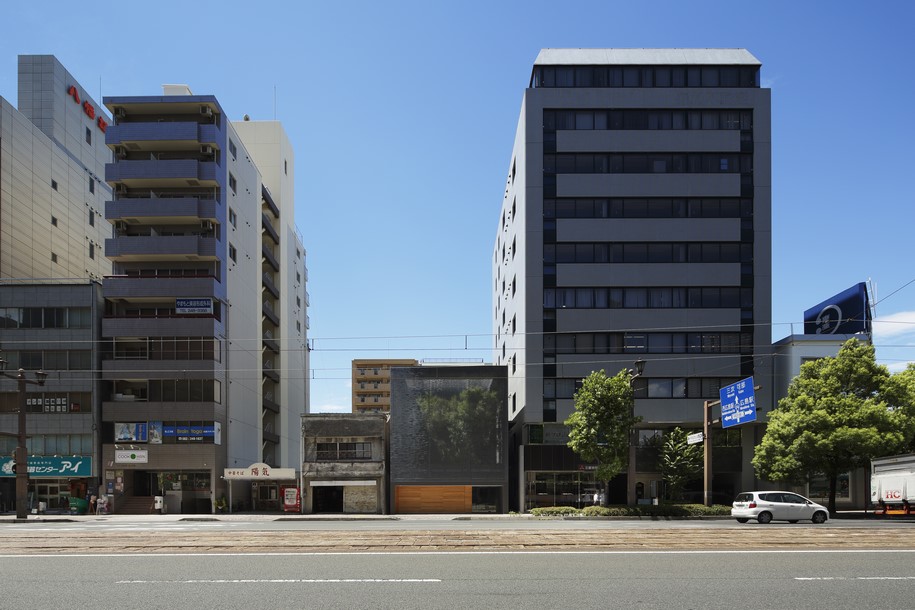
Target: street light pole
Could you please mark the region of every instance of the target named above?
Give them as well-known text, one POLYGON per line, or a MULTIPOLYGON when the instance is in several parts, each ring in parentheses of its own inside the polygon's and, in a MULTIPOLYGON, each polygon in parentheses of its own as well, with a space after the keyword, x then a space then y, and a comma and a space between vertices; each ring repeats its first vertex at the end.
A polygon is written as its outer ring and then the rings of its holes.
POLYGON ((21 368, 14 374, 6 372, 7 361, 0 356, 0 375, 12 379, 16 379, 18 384, 18 400, 19 404, 18 421, 18 446, 16 450, 16 519, 26 519, 28 512, 28 468, 26 422, 27 395, 26 388, 28 384, 43 386, 48 374, 42 370, 35 372, 36 380, 32 381, 26 378, 25 370, 21 368))

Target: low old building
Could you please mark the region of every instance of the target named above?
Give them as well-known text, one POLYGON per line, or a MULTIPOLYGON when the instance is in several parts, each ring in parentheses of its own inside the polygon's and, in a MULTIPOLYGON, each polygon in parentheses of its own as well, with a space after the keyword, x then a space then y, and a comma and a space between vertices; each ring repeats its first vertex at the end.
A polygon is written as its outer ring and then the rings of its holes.
POLYGON ((302 417, 303 456, 302 473, 302 511, 307 514, 318 513, 385 514, 387 417, 384 413, 326 414, 307 414, 302 417))

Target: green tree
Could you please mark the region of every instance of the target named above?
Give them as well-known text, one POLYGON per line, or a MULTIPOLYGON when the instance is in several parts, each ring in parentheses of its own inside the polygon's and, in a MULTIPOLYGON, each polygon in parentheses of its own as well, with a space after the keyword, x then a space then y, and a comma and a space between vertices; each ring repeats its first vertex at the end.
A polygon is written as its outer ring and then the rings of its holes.
POLYGON ((626 468, 628 462, 631 430, 642 418, 633 416, 633 397, 629 371, 625 369, 613 377, 608 377, 603 370, 593 372, 583 380, 582 386, 574 395, 575 410, 564 423, 570 428, 568 446, 584 460, 597 463, 596 478, 604 484, 606 499, 606 483, 626 468))
POLYGON ((852 469, 868 466, 871 459, 899 452, 909 446, 915 433, 915 418, 910 416, 911 404, 904 404, 910 398, 903 380, 892 380, 886 367, 876 364, 874 346, 851 339, 842 346, 837 356, 824 358, 802 364, 800 373, 789 385, 787 396, 779 401, 778 408, 769 414, 768 426, 761 442, 756 448, 752 463, 759 478, 801 483, 814 474, 823 474, 829 482, 828 510, 835 512, 836 483, 838 475, 852 469))
POLYGON ((688 431, 676 427, 664 434, 659 463, 659 471, 662 477, 667 483, 668 498, 672 500, 678 500, 684 488, 688 483, 701 477, 704 464, 704 458, 702 444, 687 444, 688 431))

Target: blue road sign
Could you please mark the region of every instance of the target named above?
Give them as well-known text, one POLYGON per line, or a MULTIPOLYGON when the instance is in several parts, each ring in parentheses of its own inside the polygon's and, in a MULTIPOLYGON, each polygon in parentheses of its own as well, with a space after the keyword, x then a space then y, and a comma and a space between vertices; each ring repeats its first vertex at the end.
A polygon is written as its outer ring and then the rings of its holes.
POLYGON ((754 421, 756 420, 756 408, 753 376, 727 386, 719 390, 721 409, 721 417, 722 427, 725 428, 754 421))

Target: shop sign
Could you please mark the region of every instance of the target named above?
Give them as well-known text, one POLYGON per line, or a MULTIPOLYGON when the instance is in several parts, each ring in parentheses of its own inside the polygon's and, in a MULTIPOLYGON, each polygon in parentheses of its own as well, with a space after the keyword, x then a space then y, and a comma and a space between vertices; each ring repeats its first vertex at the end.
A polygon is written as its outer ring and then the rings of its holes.
POLYGON ((148 450, 115 450, 115 463, 148 463, 148 450))
POLYGON ((162 429, 163 436, 168 437, 176 437, 178 441, 185 442, 191 442, 195 441, 200 442, 215 436, 215 428, 211 425, 164 425, 162 429))
POLYGON ((187 315, 188 314, 202 314, 213 315, 213 298, 176 298, 176 303, 175 308, 177 314, 187 315))
POLYGON ((67 92, 69 96, 73 99, 75 103, 80 104, 85 115, 90 119, 94 119, 98 128, 104 133, 106 131, 108 124, 103 116, 96 116, 96 111, 94 106, 87 100, 81 101, 77 87, 74 85, 69 85, 67 92))
POLYGON ((275 468, 263 463, 256 463, 247 468, 228 468, 224 470, 224 479, 229 480, 295 480, 295 470, 291 468, 275 468))
MULTIPOLYGON (((29 477, 90 477, 92 472, 91 457, 86 456, 58 457, 30 456, 27 461, 29 477)), ((0 477, 14 477, 15 458, 4 458, 0 462, 0 477)))

